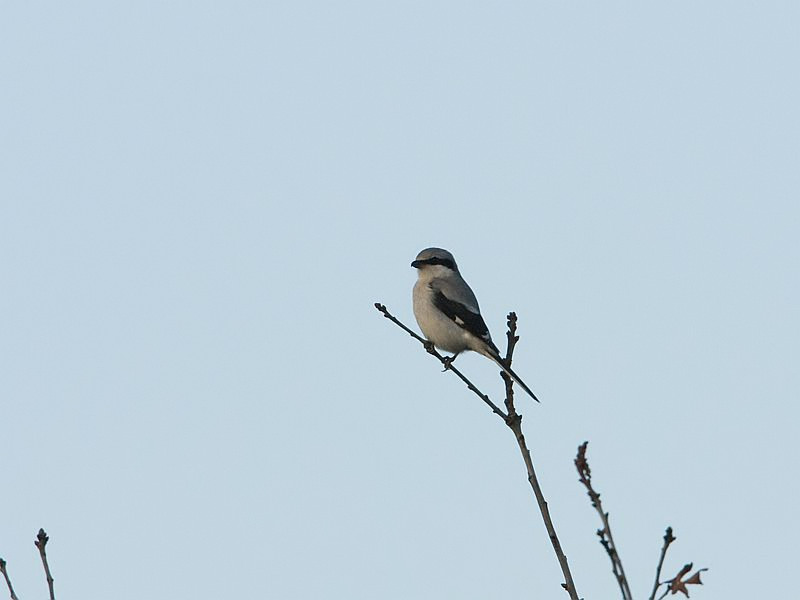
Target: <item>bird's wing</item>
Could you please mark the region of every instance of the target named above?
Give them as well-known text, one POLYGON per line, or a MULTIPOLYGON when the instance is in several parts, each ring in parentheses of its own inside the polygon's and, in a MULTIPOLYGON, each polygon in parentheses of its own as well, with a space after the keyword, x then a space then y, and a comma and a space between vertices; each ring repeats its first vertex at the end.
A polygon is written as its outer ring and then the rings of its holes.
MULTIPOLYGON (((430 285, 433 295, 433 303, 442 313, 461 327, 482 340, 495 352, 500 353, 492 341, 487 327, 480 313, 462 302, 449 298, 446 292, 451 292, 446 285, 437 285, 435 281, 430 285)), ((477 304, 470 289, 471 303, 477 308, 477 304)))

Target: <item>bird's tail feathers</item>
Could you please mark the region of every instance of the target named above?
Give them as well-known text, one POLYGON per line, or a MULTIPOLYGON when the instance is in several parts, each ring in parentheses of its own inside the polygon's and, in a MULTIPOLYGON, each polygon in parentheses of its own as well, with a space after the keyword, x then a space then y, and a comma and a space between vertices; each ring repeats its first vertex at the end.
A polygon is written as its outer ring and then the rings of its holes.
POLYGON ((491 359, 519 385, 523 388, 524 391, 528 393, 536 402, 540 402, 533 392, 531 390, 516 374, 511 368, 504 364, 504 362, 498 353, 494 353, 492 350, 487 348, 483 353, 486 356, 491 359))

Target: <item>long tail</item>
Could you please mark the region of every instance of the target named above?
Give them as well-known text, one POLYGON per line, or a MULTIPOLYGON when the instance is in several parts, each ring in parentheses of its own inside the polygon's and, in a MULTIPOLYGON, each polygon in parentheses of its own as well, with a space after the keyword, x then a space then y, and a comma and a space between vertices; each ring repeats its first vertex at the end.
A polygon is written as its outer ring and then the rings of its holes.
POLYGON ((495 362, 517 383, 537 402, 540 402, 533 392, 531 390, 516 374, 511 368, 505 365, 499 355, 496 355, 487 349, 487 351, 483 353, 495 362))

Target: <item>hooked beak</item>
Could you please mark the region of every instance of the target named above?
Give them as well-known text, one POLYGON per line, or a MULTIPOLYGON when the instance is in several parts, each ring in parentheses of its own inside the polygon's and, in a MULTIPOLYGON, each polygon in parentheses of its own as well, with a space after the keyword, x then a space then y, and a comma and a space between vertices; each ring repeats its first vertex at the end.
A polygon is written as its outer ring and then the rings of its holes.
POLYGON ((416 260, 411 263, 411 266, 415 268, 419 268, 423 266, 423 262, 418 260, 416 260))

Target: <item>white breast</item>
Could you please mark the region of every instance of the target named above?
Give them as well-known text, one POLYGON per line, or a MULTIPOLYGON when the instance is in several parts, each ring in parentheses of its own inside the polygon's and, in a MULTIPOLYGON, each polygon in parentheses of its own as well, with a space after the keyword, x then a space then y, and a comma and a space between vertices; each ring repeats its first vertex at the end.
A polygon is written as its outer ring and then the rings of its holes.
POLYGON ((437 347, 448 352, 458 353, 472 347, 469 333, 443 314, 433 303, 433 293, 426 281, 418 280, 414 287, 413 294, 413 307, 416 320, 425 337, 437 347))

